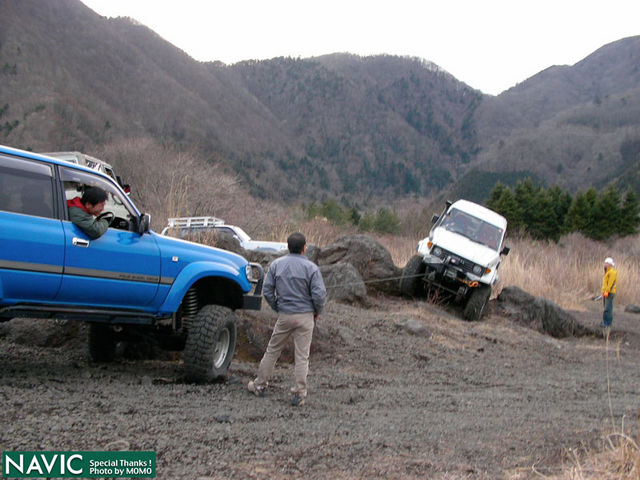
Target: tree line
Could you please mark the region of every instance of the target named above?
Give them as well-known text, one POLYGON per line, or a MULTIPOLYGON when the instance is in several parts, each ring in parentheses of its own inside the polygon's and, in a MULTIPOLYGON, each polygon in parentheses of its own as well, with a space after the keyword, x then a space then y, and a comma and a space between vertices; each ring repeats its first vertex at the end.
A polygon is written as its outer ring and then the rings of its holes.
POLYGON ((311 202, 310 204, 303 204, 302 209, 307 219, 312 219, 318 217, 324 217, 332 223, 340 226, 351 225, 356 227, 360 232, 369 232, 397 234, 401 226, 401 221, 395 211, 384 207, 379 208, 376 212, 368 211, 362 213, 357 205, 347 206, 343 206, 334 199, 330 199, 322 203, 311 202))
POLYGON ((558 241, 561 236, 573 232, 579 232, 595 240, 602 240, 615 236, 625 236, 637 233, 640 225, 640 206, 637 195, 630 189, 623 194, 612 184, 598 192, 593 186, 585 191, 580 190, 574 196, 557 186, 545 188, 528 179, 520 182, 514 187, 508 187, 501 183, 496 184, 486 202, 486 206, 506 217, 511 231, 519 232, 533 238, 558 241))

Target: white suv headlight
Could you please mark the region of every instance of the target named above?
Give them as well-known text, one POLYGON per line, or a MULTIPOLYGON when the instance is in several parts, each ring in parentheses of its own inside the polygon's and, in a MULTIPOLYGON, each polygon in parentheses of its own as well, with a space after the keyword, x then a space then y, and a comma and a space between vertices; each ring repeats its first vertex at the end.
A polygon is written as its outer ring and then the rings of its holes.
POLYGON ((479 265, 475 265, 473 268, 473 273, 476 275, 481 276, 483 271, 483 268, 479 265))

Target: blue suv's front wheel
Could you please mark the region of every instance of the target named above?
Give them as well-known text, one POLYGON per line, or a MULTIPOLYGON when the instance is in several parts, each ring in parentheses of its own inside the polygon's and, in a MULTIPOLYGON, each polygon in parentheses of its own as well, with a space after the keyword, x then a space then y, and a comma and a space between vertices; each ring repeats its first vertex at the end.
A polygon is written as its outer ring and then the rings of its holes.
POLYGON ((206 305, 191 320, 183 355, 186 380, 199 383, 212 381, 224 376, 227 372, 235 351, 237 335, 235 315, 231 309, 217 305, 206 305))

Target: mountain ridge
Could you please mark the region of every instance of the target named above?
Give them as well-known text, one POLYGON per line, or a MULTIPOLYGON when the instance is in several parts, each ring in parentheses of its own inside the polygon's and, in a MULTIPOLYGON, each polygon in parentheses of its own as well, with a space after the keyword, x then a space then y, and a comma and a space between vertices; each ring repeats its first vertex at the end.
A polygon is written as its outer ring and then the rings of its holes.
POLYGON ((640 35, 603 46, 573 66, 552 66, 497 96, 486 95, 460 81, 435 64, 423 59, 385 55, 366 57, 342 53, 304 59, 283 57, 225 65, 219 62, 198 62, 145 26, 126 18, 106 19, 75 0, 50 2, 1 0, 0 9, 0 142, 33 150, 81 150, 90 153, 120 139, 146 137, 179 150, 190 149, 238 174, 256 196, 282 200, 337 197, 357 201, 391 202, 402 197, 429 197, 470 183, 465 176, 484 171, 487 183, 475 195, 487 195, 491 176, 513 180, 532 174, 545 183, 557 183, 572 190, 613 182, 639 188, 629 173, 640 158, 640 71, 640 35))

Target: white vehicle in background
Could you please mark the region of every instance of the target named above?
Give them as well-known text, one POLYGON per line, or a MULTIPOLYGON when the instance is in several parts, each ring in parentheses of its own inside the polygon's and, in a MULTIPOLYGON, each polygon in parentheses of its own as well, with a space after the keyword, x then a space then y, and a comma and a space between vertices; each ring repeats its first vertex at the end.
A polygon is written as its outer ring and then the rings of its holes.
POLYGON ((241 247, 247 250, 255 250, 269 252, 283 252, 288 250, 287 244, 282 242, 262 241, 254 240, 240 227, 226 224, 224 220, 214 217, 181 217, 179 218, 169 218, 167 226, 162 230, 161 234, 184 238, 190 236, 198 236, 209 232, 213 232, 217 234, 229 234, 239 242, 241 247))
POLYGON ((124 189, 127 194, 129 193, 127 186, 122 184, 121 179, 115 175, 113 167, 105 161, 99 159, 83 153, 75 151, 62 151, 60 152, 48 152, 41 154, 60 159, 76 164, 88 167, 88 168, 98 171, 107 175, 116 181, 124 189))
POLYGON ((479 320, 490 297, 492 287, 498 283, 498 271, 501 261, 501 255, 509 254, 509 248, 503 246, 508 221, 496 212, 466 200, 459 200, 452 204, 448 202, 442 214, 432 218, 433 226, 428 237, 418 242, 418 254, 411 258, 404 270, 400 285, 402 293, 407 296, 428 296, 432 291, 437 290, 450 296, 455 296, 455 300, 464 304, 464 317, 468 320, 479 320))

